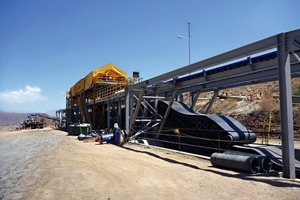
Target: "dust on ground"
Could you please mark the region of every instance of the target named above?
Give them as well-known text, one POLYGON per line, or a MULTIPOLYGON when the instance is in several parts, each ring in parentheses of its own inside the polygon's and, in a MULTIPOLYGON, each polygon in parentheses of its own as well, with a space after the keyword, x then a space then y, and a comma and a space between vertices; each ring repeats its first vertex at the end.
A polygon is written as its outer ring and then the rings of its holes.
POLYGON ((214 168, 209 161, 198 158, 162 150, 127 143, 123 148, 110 144, 101 145, 95 142, 86 142, 78 141, 75 136, 68 136, 65 132, 48 129, 41 130, 30 130, 0 133, 0 186, 0 199, 112 199, 213 199, 299 199, 300 193, 300 180, 291 180, 280 178, 274 171, 269 174, 258 174, 252 175, 214 168))

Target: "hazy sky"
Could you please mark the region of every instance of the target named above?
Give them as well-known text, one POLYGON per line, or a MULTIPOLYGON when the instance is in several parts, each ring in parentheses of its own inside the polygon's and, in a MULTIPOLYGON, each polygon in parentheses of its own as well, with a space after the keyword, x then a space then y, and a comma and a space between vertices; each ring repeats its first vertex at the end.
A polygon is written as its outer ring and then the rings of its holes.
POLYGON ((145 80, 184 66, 188 65, 188 40, 178 39, 177 35, 187 36, 187 22, 191 21, 191 63, 196 62, 282 32, 286 32, 300 28, 300 0, 253 0, 249 1, 239 0, 155 0, 148 1, 133 0, 0 0, 0 111, 29 112, 44 112, 54 109, 65 108, 65 94, 78 80, 84 77, 91 71, 111 62, 131 75, 133 71, 139 71, 141 77, 145 80))

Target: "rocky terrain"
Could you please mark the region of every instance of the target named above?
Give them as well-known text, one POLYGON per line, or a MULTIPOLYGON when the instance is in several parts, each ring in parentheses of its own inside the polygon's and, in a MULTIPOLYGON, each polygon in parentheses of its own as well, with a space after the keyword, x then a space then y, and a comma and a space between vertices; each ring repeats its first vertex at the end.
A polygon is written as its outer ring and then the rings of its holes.
MULTIPOLYGON (((271 134, 279 137, 280 127, 280 111, 279 88, 278 81, 272 82, 247 86, 224 90, 221 90, 218 97, 213 106, 210 113, 220 113, 228 115, 236 119, 246 126, 259 134, 261 132, 265 130, 264 125, 268 128, 269 122, 270 121, 271 134)), ((294 126, 295 136, 300 137, 300 105, 293 104, 294 122, 294 126)), ((292 79, 292 90, 295 91, 300 88, 300 78, 292 79)), ((212 97, 213 93, 208 93, 200 94, 200 98, 207 99, 212 97)), ((197 105, 199 110, 202 106, 206 104, 208 100, 203 100, 197 105)))

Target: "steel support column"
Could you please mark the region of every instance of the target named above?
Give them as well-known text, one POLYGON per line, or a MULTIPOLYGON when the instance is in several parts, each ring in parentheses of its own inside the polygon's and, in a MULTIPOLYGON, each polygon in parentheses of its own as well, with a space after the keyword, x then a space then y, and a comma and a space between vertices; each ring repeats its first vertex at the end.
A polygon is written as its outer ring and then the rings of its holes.
POLYGON ((118 124, 121 129, 123 127, 122 120, 122 112, 121 99, 118 99, 117 102, 118 117, 118 124))
POLYGON ((125 129, 128 134, 129 130, 129 92, 125 93, 126 97, 125 95, 125 129))
POLYGON ((191 98, 192 101, 190 107, 191 110, 194 110, 198 99, 200 94, 200 92, 198 89, 197 91, 192 93, 192 100, 191 98))
POLYGON ((107 130, 111 131, 110 130, 110 102, 111 101, 107 100, 107 130))
POLYGON ((92 108, 92 121, 91 122, 93 129, 97 129, 96 128, 95 120, 96 116, 95 113, 96 115, 95 109, 96 111, 95 103, 93 103, 92 108))
POLYGON ((292 97, 291 86, 291 75, 290 56, 286 46, 286 41, 285 34, 283 33, 278 36, 278 62, 279 78, 280 100, 280 105, 281 127, 282 153, 283 165, 283 177, 288 178, 295 179, 295 165, 294 142, 293 117, 292 97))
POLYGON ((208 114, 210 111, 212 107, 212 106, 214 103, 218 95, 218 90, 213 92, 215 93, 214 94, 210 102, 206 111, 205 110, 205 114, 208 114))
MULTIPOLYGON (((183 94, 181 92, 177 97, 177 101, 184 103, 183 102, 184 98, 183 100, 183 94)), ((166 96, 167 98, 167 95, 166 96)))
POLYGON ((162 131, 164 127, 170 112, 172 107, 172 105, 174 101, 178 91, 175 89, 173 92, 171 99, 170 99, 168 107, 163 118, 158 132, 156 136, 157 139, 159 135, 162 131))
POLYGON ((131 134, 133 126, 134 125, 139 112, 141 105, 142 100, 143 102, 143 97, 145 92, 145 88, 142 88, 140 91, 138 100, 135 107, 135 110, 132 117, 130 121, 130 125, 128 135, 131 136, 132 132, 131 134))
POLYGON ((126 132, 129 133, 130 129, 130 125, 131 121, 130 116, 132 116, 132 110, 133 104, 132 91, 130 90, 126 90, 125 96, 126 94, 125 101, 125 120, 126 132))

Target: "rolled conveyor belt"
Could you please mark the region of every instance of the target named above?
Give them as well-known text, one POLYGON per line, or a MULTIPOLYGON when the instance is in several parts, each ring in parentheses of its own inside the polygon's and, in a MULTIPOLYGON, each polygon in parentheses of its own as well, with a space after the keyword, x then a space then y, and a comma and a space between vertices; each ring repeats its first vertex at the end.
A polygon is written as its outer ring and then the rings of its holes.
MULTIPOLYGON (((221 149, 229 149, 234 144, 240 143, 247 144, 256 141, 256 137, 255 133, 248 129, 238 121, 226 115, 208 115, 195 112, 186 105, 180 102, 175 101, 172 105, 164 126, 159 134, 146 133, 138 137, 140 137, 148 140, 149 144, 161 146, 167 148, 209 156, 214 152, 221 149)), ((170 103, 169 101, 158 101, 157 110, 160 115, 164 116, 170 103)))
POLYGON ((223 154, 227 154, 237 156, 246 156, 255 157, 257 160, 259 164, 259 168, 260 168, 259 172, 264 173, 269 173, 271 171, 273 164, 270 157, 268 156, 256 154, 244 152, 238 151, 229 150, 224 152, 223 153, 223 154))
POLYGON ((239 155, 231 154, 217 153, 213 153, 210 160, 213 166, 221 168, 229 169, 248 173, 258 173, 260 170, 261 166, 260 161, 257 157, 248 155, 239 155))
POLYGON ((234 152, 227 152, 223 153, 213 153, 210 160, 213 166, 220 168, 230 169, 231 170, 244 172, 253 174, 254 173, 259 173, 257 172, 265 173, 269 173, 272 168, 272 164, 271 159, 266 156, 252 155, 248 154, 239 154, 238 152, 232 153, 234 152))
MULTIPOLYGON (((272 163, 273 163, 274 169, 281 171, 282 169, 282 150, 276 146, 269 146, 257 144, 240 144, 238 145, 233 145, 234 150, 237 151, 242 151, 250 153, 255 153, 261 156, 266 156, 270 158, 272 163)), ((296 159, 295 160, 295 167, 296 177, 299 178, 300 178, 300 161, 296 159)))
MULTIPOLYGON (((191 110, 184 104, 179 102, 175 101, 172 105, 170 113, 166 122, 165 129, 168 130, 174 128, 181 129, 180 132, 191 136, 197 137, 201 137, 213 139, 218 139, 232 141, 241 141, 244 143, 253 143, 256 139, 256 134, 247 128, 236 120, 230 117, 225 115, 205 114, 198 113, 191 110)), ((158 106, 159 107, 158 111, 162 116, 166 112, 169 102, 167 101, 159 101, 158 106)))

